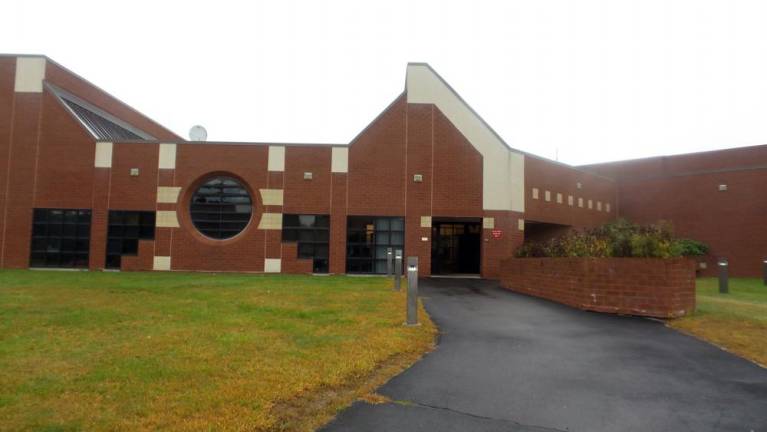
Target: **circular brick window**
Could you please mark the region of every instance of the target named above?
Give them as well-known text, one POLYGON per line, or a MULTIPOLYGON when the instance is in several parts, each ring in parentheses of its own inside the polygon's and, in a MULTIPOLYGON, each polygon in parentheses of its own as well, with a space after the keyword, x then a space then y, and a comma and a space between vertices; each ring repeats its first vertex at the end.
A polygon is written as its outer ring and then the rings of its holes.
POLYGON ((190 203, 190 216, 195 227, 204 235, 211 238, 221 240, 231 238, 243 231, 250 221, 253 210, 251 197, 248 191, 239 180, 226 176, 217 176, 206 179, 193 194, 190 203))

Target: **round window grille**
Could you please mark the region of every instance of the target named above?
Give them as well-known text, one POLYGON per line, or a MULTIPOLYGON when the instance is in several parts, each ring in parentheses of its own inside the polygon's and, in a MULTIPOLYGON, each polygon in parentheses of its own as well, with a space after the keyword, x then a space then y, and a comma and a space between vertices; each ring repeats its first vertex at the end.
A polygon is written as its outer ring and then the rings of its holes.
POLYGON ((195 227, 205 236, 216 239, 227 239, 235 236, 244 230, 252 217, 252 200, 246 188, 236 179, 226 176, 217 176, 208 179, 194 192, 190 204, 190 216, 195 227))

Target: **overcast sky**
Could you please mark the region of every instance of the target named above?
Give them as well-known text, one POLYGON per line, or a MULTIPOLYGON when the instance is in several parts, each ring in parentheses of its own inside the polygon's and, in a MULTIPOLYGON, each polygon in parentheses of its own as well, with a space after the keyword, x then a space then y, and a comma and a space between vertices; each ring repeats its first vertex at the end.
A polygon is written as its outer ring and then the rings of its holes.
POLYGON ((4 0, 2 7, 4 18, 0 31, 0 53, 44 53, 185 138, 191 125, 204 124, 211 140, 332 143, 347 143, 403 90, 407 61, 428 62, 511 146, 544 156, 576 164, 767 143, 767 2, 738 0, 544 1, 320 1, 134 1, 126 2, 4 0))

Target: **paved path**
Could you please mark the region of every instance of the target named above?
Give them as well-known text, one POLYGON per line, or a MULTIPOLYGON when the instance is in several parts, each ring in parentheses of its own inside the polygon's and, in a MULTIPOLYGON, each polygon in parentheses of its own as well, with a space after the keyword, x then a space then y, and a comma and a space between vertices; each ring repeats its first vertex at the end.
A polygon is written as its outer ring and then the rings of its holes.
POLYGON ((458 279, 433 279, 420 282, 427 309, 441 330, 438 348, 415 365, 380 388, 378 392, 396 402, 376 405, 359 402, 343 412, 324 431, 581 431, 587 432, 608 431, 767 431, 767 370, 650 320, 584 312, 542 300, 504 291, 487 281, 458 279))

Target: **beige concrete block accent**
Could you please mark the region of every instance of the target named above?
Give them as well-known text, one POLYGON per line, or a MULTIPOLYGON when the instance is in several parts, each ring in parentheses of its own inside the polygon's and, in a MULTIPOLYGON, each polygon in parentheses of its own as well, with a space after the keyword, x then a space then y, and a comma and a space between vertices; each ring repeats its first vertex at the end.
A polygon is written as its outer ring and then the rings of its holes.
POLYGON ((283 189, 259 189, 263 206, 266 205, 283 206, 283 189))
POLYGON ((167 203, 174 204, 178 202, 178 198, 180 193, 181 187, 175 187, 159 186, 157 189, 157 203, 167 203))
POLYGON ((494 218, 492 217, 483 217, 482 221, 483 223, 483 229, 494 229, 495 227, 494 222, 494 218))
POLYGON ((593 207, 593 202, 590 198, 588 201, 588 209, 592 209, 593 207))
POLYGON ((406 88, 408 103, 426 103, 436 105, 439 109, 483 157, 483 210, 507 210, 523 212, 525 207, 524 156, 521 152, 509 149, 496 133, 426 64, 410 64, 407 69, 406 88))
POLYGON ((348 148, 344 147, 332 147, 332 151, 331 172, 336 173, 348 173, 348 148))
POLYGON ((524 231, 525 227, 525 223, 524 219, 518 219, 518 230, 520 231, 524 231))
POLYGON ((532 198, 535 199, 539 199, 539 189, 537 188, 532 188, 532 198))
POLYGON ((609 212, 607 213, 611 212, 611 207, 610 203, 607 203, 606 206, 606 212, 609 212))
POLYGON ((176 159, 177 145, 172 143, 161 143, 159 146, 159 160, 158 167, 161 169, 175 169, 176 165, 176 159))
POLYGON ((597 201, 597 211, 602 211, 602 203, 601 201, 597 201))
POLYGON ((264 273, 281 273, 281 259, 277 258, 278 259, 272 258, 266 258, 264 262, 264 273))
POLYGON ((573 206, 574 204, 574 197, 572 195, 568 195, 568 204, 569 206, 573 206))
POLYGON ((578 207, 583 208, 583 198, 580 198, 579 196, 578 201, 578 207))
POLYGON ((112 168, 112 163, 113 143, 109 142, 96 142, 95 153, 94 166, 97 168, 112 168))
POLYGON ((15 84, 14 88, 16 92, 37 93, 41 93, 43 88, 43 81, 45 77, 46 59, 42 57, 16 57, 15 84))
POLYGON ((153 262, 153 269, 159 271, 167 271, 171 270, 171 256, 155 256, 153 262))
POLYGON ((432 217, 430 216, 421 216, 420 222, 420 226, 423 228, 431 228, 432 226, 432 217))
POLYGON ((547 190, 545 192, 545 201, 549 202, 550 200, 551 202, 551 192, 547 190))
POLYGON ((176 228, 180 227, 177 216, 176 211, 156 211, 156 227, 172 228, 176 228))
POLYGON ((561 193, 557 193, 556 196, 556 201, 558 204, 562 204, 563 202, 563 195, 561 193))
POLYGON ((258 229, 267 230, 282 230, 282 213, 263 213, 261 216, 258 227, 258 229))
POLYGON ((268 146, 268 171, 283 172, 285 163, 285 146, 268 146))

